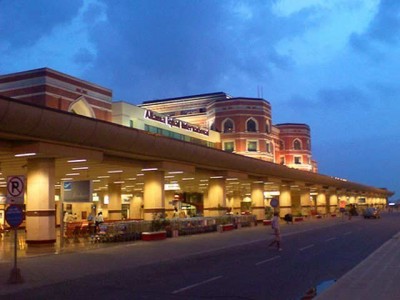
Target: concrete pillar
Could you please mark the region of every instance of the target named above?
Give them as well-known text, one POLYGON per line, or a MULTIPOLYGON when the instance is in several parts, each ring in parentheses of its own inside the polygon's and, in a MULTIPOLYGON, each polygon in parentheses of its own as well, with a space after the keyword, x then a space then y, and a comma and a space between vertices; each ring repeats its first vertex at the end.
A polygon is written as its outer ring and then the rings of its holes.
POLYGON ((256 221, 261 221, 266 218, 265 217, 264 192, 264 186, 263 182, 255 182, 257 183, 252 183, 251 188, 252 209, 252 213, 256 216, 256 221))
POLYGON ((28 160, 27 169, 27 190, 26 213, 26 242, 30 244, 56 243, 55 218, 55 162, 53 158, 35 158, 28 160))
POLYGON ((312 208, 311 207, 312 204, 310 198, 310 190, 308 189, 301 189, 300 192, 300 200, 301 210, 301 214, 305 216, 310 216, 311 214, 311 212, 310 212, 312 208))
POLYGON ((292 210, 292 214, 295 216, 299 216, 297 215, 301 214, 301 191, 298 189, 291 189, 291 200, 292 206, 291 204, 292 210))
POLYGON ((129 218, 134 219, 143 219, 143 196, 140 194, 134 194, 131 200, 130 201, 130 214, 129 218))
POLYGON ((329 197, 329 201, 330 207, 329 212, 332 213, 336 212, 337 211, 339 207, 338 198, 337 194, 334 192, 332 192, 329 197))
POLYGON ((226 213, 226 184, 224 178, 213 178, 209 180, 208 196, 204 208, 204 216, 217 216, 222 215, 226 213))
POLYGON ((121 220, 122 218, 122 210, 121 189, 121 185, 122 184, 118 183, 109 182, 108 187, 109 204, 108 205, 108 219, 111 220, 121 220))
POLYGON ((326 204, 327 206, 326 200, 326 196, 325 191, 320 191, 317 195, 316 202, 317 208, 317 212, 320 214, 325 214, 327 213, 327 209, 326 204))
POLYGON ((165 200, 164 189, 164 172, 160 171, 145 172, 144 197, 144 220, 153 220, 154 214, 163 213, 165 212, 165 203, 164 198, 165 200))
POLYGON ((292 213, 292 211, 291 204, 292 206, 291 199, 291 194, 290 187, 288 186, 281 186, 280 190, 279 203, 279 211, 280 217, 283 217, 285 214, 292 213))

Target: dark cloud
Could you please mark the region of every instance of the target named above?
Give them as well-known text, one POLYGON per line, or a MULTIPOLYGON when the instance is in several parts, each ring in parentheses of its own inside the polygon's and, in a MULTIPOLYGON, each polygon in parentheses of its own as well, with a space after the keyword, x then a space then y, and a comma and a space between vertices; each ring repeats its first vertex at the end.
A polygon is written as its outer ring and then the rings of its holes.
POLYGON ((55 26, 65 23, 75 16, 83 3, 83 0, 56 1, 52 0, 36 0, 29 3, 26 1, 0 1, 0 37, 7 37, 6 40, 12 48, 16 48, 34 44, 37 40, 51 32, 55 26))
POLYGON ((90 74, 96 76, 98 80, 110 82, 121 91, 128 90, 125 94, 117 93, 128 101, 137 95, 144 96, 154 94, 171 96, 170 91, 176 92, 178 84, 183 91, 194 82, 215 82, 221 68, 229 68, 229 59, 223 54, 228 52, 229 44, 225 42, 224 37, 227 31, 223 28, 221 20, 224 16, 224 11, 217 5, 212 9, 207 8, 200 2, 176 1, 171 2, 159 1, 125 1, 123 5, 109 5, 107 13, 108 23, 96 28, 93 34, 98 51, 98 68, 103 70, 102 74, 90 74), (213 71, 208 71, 210 65, 213 71))
POLYGON ((364 93, 364 92, 357 88, 353 87, 346 87, 339 89, 321 89, 318 93, 318 101, 324 107, 331 109, 338 109, 359 107, 363 107, 363 109, 367 109, 369 100, 364 93))
POLYGON ((304 15, 300 14, 294 16, 289 23, 271 14, 271 2, 257 1, 241 1, 250 12, 248 17, 244 16, 237 1, 158 1, 120 1, 116 4, 108 2, 107 16, 109 21, 94 28, 92 33, 93 41, 98 50, 97 62, 93 72, 84 74, 92 80, 112 87, 117 98, 137 103, 149 99, 180 96, 191 94, 219 91, 233 92, 225 89, 232 79, 237 87, 248 81, 255 82, 254 88, 268 76, 272 76, 274 69, 289 70, 293 67, 292 58, 278 54, 273 46, 284 36, 294 36, 307 28, 304 15))
POLYGON ((380 0, 378 11, 375 17, 371 22, 366 32, 362 34, 353 34, 350 38, 350 45, 355 49, 369 55, 374 59, 378 59, 383 54, 376 47, 377 44, 382 44, 390 46, 398 43, 400 38, 400 1, 396 0, 380 0))
POLYGON ((300 107, 306 111, 318 111, 322 110, 337 111, 341 111, 344 109, 348 109, 352 108, 363 107, 363 109, 367 109, 369 105, 370 98, 367 97, 364 92, 357 88, 349 86, 351 87, 344 87, 339 89, 325 88, 319 90, 314 98, 308 98, 299 94, 293 95, 287 103, 288 107, 300 107))

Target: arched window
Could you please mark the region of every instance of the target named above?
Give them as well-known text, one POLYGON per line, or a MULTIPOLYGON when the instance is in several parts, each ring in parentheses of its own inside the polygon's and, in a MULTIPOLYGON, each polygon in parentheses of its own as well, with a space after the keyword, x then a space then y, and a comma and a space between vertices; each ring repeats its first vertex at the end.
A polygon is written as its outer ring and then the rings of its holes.
POLYGON ((249 119, 246 124, 246 131, 249 132, 256 132, 257 130, 257 124, 255 120, 253 119, 249 119))
POLYGON ((293 144, 293 148, 296 150, 301 150, 302 146, 301 148, 301 144, 300 140, 296 139, 297 140, 294 140, 293 144))
POLYGON ((269 120, 267 120, 266 123, 266 133, 269 133, 267 134, 271 133, 271 125, 269 120))
POLYGON ((209 127, 211 130, 215 130, 216 129, 215 126, 215 122, 212 122, 209 127))
POLYGON ((91 107, 83 96, 81 96, 71 104, 68 110, 68 111, 73 113, 76 114, 85 116, 93 118, 95 117, 95 115, 91 107))
POLYGON ((229 133, 234 131, 234 124, 232 120, 230 119, 226 119, 223 123, 223 132, 225 133, 229 133))
POLYGON ((268 153, 272 153, 272 144, 270 142, 266 142, 266 152, 268 153))

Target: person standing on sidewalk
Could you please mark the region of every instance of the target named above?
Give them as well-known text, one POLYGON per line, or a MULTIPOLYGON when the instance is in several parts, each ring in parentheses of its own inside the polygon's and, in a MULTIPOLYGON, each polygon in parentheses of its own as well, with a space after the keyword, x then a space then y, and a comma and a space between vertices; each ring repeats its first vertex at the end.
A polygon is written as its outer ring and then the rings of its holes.
POLYGON ((274 238, 274 239, 269 245, 269 247, 273 246, 275 243, 277 246, 278 251, 282 251, 281 245, 281 241, 280 224, 279 212, 274 212, 274 216, 271 221, 271 226, 273 230, 274 238))

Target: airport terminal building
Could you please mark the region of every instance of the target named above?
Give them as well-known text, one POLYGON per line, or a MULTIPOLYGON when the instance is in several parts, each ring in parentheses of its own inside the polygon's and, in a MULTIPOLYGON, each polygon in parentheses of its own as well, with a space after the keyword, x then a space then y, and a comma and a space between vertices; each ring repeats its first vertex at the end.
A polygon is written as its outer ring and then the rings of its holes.
POLYGON ((79 220, 84 220, 92 213, 102 212, 106 220, 136 219, 151 220, 156 212, 171 216, 175 210, 183 211, 185 216, 217 216, 228 211, 235 214, 250 213, 262 221, 272 198, 278 199, 280 215, 288 213, 308 215, 314 211, 323 214, 328 214, 349 203, 364 205, 384 205, 392 193, 384 189, 347 181, 330 176, 318 174, 317 164, 312 155, 310 129, 308 125, 295 123, 273 124, 269 100, 258 98, 234 97, 222 92, 150 101, 137 105, 122 101, 113 101, 112 90, 48 68, 27 71, 0 76, 0 213, 7 207, 7 177, 22 176, 27 185, 23 198, 28 244, 55 242, 55 228, 61 221, 63 211, 70 211, 79 220), (71 186, 80 187, 79 193, 75 193, 71 186))

